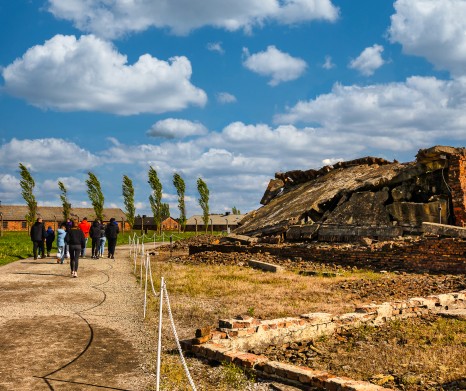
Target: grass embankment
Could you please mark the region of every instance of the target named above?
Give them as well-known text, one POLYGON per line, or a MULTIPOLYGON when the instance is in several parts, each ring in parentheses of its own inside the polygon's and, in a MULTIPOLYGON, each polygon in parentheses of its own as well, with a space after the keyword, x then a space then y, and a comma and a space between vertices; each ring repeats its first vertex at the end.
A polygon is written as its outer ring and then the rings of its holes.
MULTIPOLYGON (((28 232, 23 231, 19 232, 9 231, 4 231, 3 234, 0 238, 0 266, 22 259, 28 258, 33 256, 32 247, 33 247, 28 232)), ((168 231, 163 233, 163 235, 156 235, 155 240, 158 242, 165 241, 169 241, 171 235, 174 240, 191 237, 197 233, 191 232, 181 233, 168 231)), ((117 245, 129 244, 129 237, 133 238, 135 234, 140 238, 142 237, 140 231, 127 231, 118 235, 117 245)), ((149 231, 144 236, 144 242, 154 242, 154 231, 149 231)), ((52 247, 52 254, 55 255, 57 251, 56 240, 55 240, 52 247)), ((91 240, 88 240, 87 248, 91 248, 92 244, 91 240)))

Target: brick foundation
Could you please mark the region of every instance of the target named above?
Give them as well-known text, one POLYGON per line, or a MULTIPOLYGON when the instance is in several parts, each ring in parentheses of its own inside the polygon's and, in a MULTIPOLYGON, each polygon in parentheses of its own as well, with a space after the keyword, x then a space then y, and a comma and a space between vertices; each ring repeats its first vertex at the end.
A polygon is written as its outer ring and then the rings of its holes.
POLYGON ((304 260, 326 263, 333 263, 364 268, 371 268, 377 270, 403 270, 413 272, 447 273, 454 274, 466 274, 466 239, 457 238, 423 237, 418 240, 410 243, 404 243, 388 242, 384 245, 376 248, 359 246, 341 247, 313 243, 294 245, 263 245, 248 246, 223 244, 213 245, 190 246, 189 253, 194 254, 206 251, 251 253, 267 253, 284 258, 291 258, 298 257, 304 260))
POLYGON ((277 379, 294 385, 316 387, 327 390, 352 391, 378 391, 386 389, 370 383, 330 374, 326 372, 273 361, 264 356, 247 352, 261 350, 271 345, 310 340, 323 335, 331 335, 366 324, 377 326, 391 320, 408 318, 455 309, 466 309, 466 290, 456 293, 433 295, 423 298, 412 298, 405 301, 387 302, 379 305, 373 304, 357 307, 354 312, 336 316, 326 313, 316 313, 304 314, 297 318, 293 317, 262 321, 248 316, 239 317, 234 319, 220 320, 218 328, 214 330, 207 328, 197 330, 195 339, 182 341, 182 348, 200 357, 215 361, 233 363, 247 370, 253 371, 267 378, 277 379))

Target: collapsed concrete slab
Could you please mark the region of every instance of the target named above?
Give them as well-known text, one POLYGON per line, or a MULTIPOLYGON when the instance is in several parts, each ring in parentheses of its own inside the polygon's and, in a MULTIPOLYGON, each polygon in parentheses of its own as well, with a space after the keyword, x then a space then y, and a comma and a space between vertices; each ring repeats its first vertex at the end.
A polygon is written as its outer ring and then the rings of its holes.
POLYGON ((422 234, 422 223, 427 222, 463 226, 466 222, 466 149, 441 146, 437 146, 419 151, 414 162, 405 163, 391 162, 378 158, 370 157, 339 163, 316 170, 301 171, 297 170, 276 174, 269 184, 261 201, 262 207, 248 214, 235 231, 236 234, 257 237, 266 242, 273 238, 277 240, 299 241, 317 239, 323 241, 353 241, 364 237, 380 239, 391 239, 406 234, 422 234))

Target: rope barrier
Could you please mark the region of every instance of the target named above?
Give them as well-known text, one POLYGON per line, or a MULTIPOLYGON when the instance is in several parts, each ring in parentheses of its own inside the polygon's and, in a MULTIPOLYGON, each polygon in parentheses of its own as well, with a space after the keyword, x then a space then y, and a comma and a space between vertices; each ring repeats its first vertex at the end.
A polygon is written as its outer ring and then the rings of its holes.
MULTIPOLYGON (((183 355, 181 347, 176 329, 172 313, 168 294, 166 286, 162 276, 162 289, 165 295, 165 299, 166 303, 173 334, 175 338, 176 343, 179 353, 182 364, 189 382, 193 391, 196 391, 196 388, 192 378, 183 355)), ((160 334, 162 329, 159 329, 160 334)), ((159 299, 162 300, 162 297, 159 299)))
POLYGON ((161 279, 160 293, 156 292, 154 285, 151 267, 151 262, 150 255, 145 253, 144 241, 139 245, 139 238, 135 235, 133 239, 130 243, 130 251, 133 255, 135 271, 136 273, 138 255, 140 255, 140 280, 142 286, 143 280, 143 267, 145 272, 144 287, 144 306, 143 315, 145 320, 147 309, 147 302, 148 286, 150 281, 151 291, 155 297, 159 297, 159 331, 157 353, 157 363, 156 386, 156 390, 159 391, 160 383, 160 372, 162 339, 162 326, 163 304, 163 299, 165 296, 165 300, 169 317, 171 328, 180 357, 181 362, 192 390, 197 391, 195 385, 184 357, 176 328, 169 297, 166 285, 163 276, 161 279))

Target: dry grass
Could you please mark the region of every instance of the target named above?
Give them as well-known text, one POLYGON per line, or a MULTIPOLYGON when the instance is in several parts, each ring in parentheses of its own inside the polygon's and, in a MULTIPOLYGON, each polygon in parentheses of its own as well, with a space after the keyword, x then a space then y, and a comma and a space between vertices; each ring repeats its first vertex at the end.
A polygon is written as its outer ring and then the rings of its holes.
MULTIPOLYGON (((248 314, 260 319, 271 319, 313 312, 326 312, 337 314, 354 311, 355 305, 370 302, 370 296, 363 299, 352 289, 340 289, 341 284, 350 281, 372 281, 375 286, 380 285, 377 280, 388 276, 359 270, 354 273, 348 272, 338 277, 304 276, 291 271, 280 273, 269 273, 241 266, 227 265, 196 265, 168 262, 168 253, 151 260, 155 289, 159 291, 160 277, 164 277, 170 298, 171 306, 180 339, 193 338, 195 329, 209 325, 216 327, 219 319, 229 318, 241 314, 248 314)), ((464 321, 459 329, 446 328, 445 324, 439 323, 430 330, 416 325, 411 332, 401 324, 394 324, 393 333, 386 340, 377 340, 376 330, 361 329, 359 337, 345 336, 340 346, 328 340, 320 342, 326 345, 322 349, 328 352, 328 362, 324 358, 314 366, 344 375, 367 380, 376 374, 393 374, 397 376, 393 383, 407 390, 422 389, 420 385, 428 384, 434 380, 415 374, 414 368, 433 374, 446 383, 459 377, 458 371, 466 374, 466 331, 464 321), (450 345, 445 345, 434 352, 426 349, 443 335, 453 337, 457 332, 459 339, 455 337, 450 345), (400 343, 403 335, 408 343, 400 343), (369 337, 365 343, 360 335, 369 337)), ((239 369, 222 366, 212 367, 194 358, 187 358, 198 390, 248 390, 269 388, 252 388, 251 382, 239 369)), ((162 390, 179 390, 190 389, 176 352, 176 348, 165 309, 163 336, 163 347, 162 390)), ((149 317, 147 321, 154 333, 152 338, 156 339, 157 325, 158 299, 152 299, 149 304, 149 317)), ((388 278, 396 279, 398 275, 392 274, 388 278)))
POLYGON ((450 319, 431 317, 421 319, 417 318, 400 321, 394 321, 379 328, 367 327, 356 329, 338 338, 326 338, 315 344, 323 354, 311 363, 317 368, 330 371, 336 374, 344 375, 363 380, 385 379, 388 383, 383 385, 407 390, 448 389, 464 389, 466 385, 466 322, 450 319))
POLYGON ((173 308, 178 317, 192 324, 193 328, 197 328, 203 325, 216 325, 219 318, 230 318, 239 314, 251 314, 258 318, 269 319, 290 316, 298 316, 304 313, 319 311, 326 311, 334 313, 343 313, 353 310, 355 303, 346 292, 333 290, 334 284, 349 278, 341 277, 334 278, 302 276, 289 271, 281 273, 269 273, 245 267, 218 265, 187 265, 155 261, 152 268, 155 286, 158 290, 160 277, 164 277, 171 299, 173 308))

